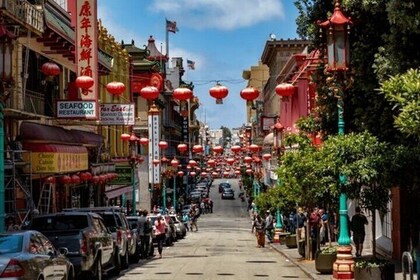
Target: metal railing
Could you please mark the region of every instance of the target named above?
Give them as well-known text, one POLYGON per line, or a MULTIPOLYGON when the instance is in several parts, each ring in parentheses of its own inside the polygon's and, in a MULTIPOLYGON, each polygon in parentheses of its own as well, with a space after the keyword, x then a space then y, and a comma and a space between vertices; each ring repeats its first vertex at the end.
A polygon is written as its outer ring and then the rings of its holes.
POLYGON ((405 264, 407 263, 409 276, 410 276, 410 280, 413 280, 413 259, 411 253, 407 251, 404 251, 402 255, 402 263, 403 279, 406 280, 406 275, 407 273, 405 264))
POLYGON ((43 93, 36 92, 28 90, 26 90, 25 100, 24 107, 24 111, 27 112, 39 115, 44 115, 45 113, 45 98, 43 93))
POLYGON ((15 18, 24 23, 30 26, 41 33, 44 32, 44 22, 43 11, 39 9, 34 5, 30 4, 28 1, 20 0, 22 1, 12 0, 0 0, 0 8, 5 9, 8 13, 12 14, 15 18))

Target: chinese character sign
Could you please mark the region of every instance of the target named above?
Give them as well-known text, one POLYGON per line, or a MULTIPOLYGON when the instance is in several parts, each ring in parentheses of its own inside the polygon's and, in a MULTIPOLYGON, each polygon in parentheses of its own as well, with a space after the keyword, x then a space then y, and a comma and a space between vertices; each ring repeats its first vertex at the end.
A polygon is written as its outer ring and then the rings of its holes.
POLYGON ((82 90, 81 99, 84 100, 91 100, 98 101, 98 94, 97 90, 98 86, 98 60, 97 55, 98 51, 97 42, 97 0, 77 0, 76 15, 76 57, 75 59, 77 67, 76 72, 77 76, 89 76, 93 78, 94 84, 91 88, 82 90))
POLYGON ((158 143, 160 142, 159 115, 157 114, 151 114, 149 113, 148 117, 149 139, 150 137, 149 144, 149 183, 154 184, 160 184, 160 164, 158 165, 153 164, 153 160, 160 160, 160 152, 158 143))

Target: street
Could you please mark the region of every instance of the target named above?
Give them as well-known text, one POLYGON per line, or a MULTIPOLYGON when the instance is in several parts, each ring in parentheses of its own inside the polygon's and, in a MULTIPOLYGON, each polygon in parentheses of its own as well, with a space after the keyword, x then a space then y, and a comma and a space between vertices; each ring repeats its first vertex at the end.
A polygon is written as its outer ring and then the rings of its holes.
POLYGON ((214 213, 201 215, 198 221, 198 232, 188 232, 186 238, 177 242, 173 246, 164 248, 162 259, 154 258, 150 260, 142 260, 121 273, 119 277, 111 279, 160 279, 244 279, 310 279, 297 267, 269 246, 257 249, 255 236, 251 232, 251 221, 246 210, 246 202, 242 202, 238 197, 239 189, 237 179, 228 179, 232 186, 235 191, 235 200, 221 200, 217 185, 226 179, 216 179, 213 183, 210 193, 210 197, 214 202, 214 213))

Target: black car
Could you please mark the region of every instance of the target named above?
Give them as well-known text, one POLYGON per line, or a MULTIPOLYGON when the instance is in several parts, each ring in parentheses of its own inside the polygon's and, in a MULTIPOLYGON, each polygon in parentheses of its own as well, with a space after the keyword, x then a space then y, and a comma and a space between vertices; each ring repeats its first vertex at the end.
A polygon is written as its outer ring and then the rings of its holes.
POLYGON ((225 188, 222 192, 221 197, 223 199, 235 199, 234 193, 233 189, 229 188, 225 188))
POLYGON ((223 190, 228 188, 231 189, 231 184, 228 182, 223 182, 219 184, 219 193, 223 193, 221 192, 225 191, 223 190))
POLYGON ((107 229, 101 216, 94 213, 72 212, 61 212, 51 214, 41 215, 34 217, 28 227, 32 230, 37 230, 46 236, 56 248, 67 248, 67 257, 73 265, 76 276, 76 279, 101 279, 104 272, 111 272, 117 276, 120 272, 120 267, 115 263, 114 250, 114 243, 111 232, 107 229))

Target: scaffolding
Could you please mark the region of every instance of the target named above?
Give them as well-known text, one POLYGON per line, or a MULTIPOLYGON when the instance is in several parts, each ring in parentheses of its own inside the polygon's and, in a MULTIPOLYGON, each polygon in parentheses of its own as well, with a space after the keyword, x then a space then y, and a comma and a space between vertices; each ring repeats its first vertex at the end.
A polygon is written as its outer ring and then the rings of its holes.
POLYGON ((13 217, 18 224, 22 225, 30 219, 30 215, 35 208, 33 197, 32 180, 31 151, 23 150, 6 150, 4 159, 5 197, 5 212, 6 218, 13 217), (28 161, 23 160, 28 158, 28 161))

